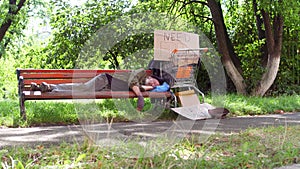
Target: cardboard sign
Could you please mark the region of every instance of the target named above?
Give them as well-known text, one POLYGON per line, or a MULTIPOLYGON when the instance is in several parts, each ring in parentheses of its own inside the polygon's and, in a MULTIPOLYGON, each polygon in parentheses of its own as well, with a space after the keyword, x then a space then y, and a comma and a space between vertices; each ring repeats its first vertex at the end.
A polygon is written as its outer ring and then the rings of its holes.
POLYGON ((154 60, 170 61, 171 56, 171 52, 175 49, 180 49, 184 48, 195 49, 199 48, 199 36, 196 34, 184 32, 177 31, 161 30, 155 30, 154 33, 154 60))

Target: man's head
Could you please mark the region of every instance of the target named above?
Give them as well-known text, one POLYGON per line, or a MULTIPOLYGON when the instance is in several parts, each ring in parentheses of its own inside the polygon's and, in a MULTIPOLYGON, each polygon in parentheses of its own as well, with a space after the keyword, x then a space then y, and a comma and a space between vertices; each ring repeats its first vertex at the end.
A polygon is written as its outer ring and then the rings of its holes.
POLYGON ((145 84, 153 87, 159 86, 160 84, 159 80, 153 77, 149 76, 148 76, 145 81, 145 84))

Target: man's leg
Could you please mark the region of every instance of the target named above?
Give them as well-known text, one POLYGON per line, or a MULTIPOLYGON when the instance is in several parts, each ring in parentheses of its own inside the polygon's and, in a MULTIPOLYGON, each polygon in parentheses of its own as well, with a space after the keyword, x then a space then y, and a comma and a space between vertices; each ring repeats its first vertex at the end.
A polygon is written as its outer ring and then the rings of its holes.
POLYGON ((83 83, 74 83, 66 84, 50 85, 50 89, 53 91, 71 91, 73 90, 75 92, 87 92, 100 91, 105 88, 108 87, 108 80, 105 74, 100 74, 95 77, 87 82, 83 83))

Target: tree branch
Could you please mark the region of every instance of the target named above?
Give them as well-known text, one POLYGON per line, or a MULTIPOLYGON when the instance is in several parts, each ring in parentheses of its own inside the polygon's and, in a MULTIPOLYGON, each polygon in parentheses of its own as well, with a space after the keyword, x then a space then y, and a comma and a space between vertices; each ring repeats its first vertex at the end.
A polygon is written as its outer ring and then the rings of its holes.
POLYGON ((173 11, 176 5, 176 4, 180 4, 180 3, 182 4, 180 8, 179 7, 178 12, 182 11, 182 9, 189 5, 193 3, 197 3, 208 6, 208 3, 204 2, 205 1, 190 0, 189 1, 183 0, 184 1, 178 0, 174 0, 171 6, 170 7, 170 11, 173 11))
POLYGON ((275 45, 273 33, 270 19, 269 13, 264 10, 260 11, 262 12, 263 19, 265 27, 265 31, 268 51, 269 53, 273 52, 275 45))
POLYGON ((192 0, 188 2, 183 5, 188 5, 194 3, 198 3, 203 5, 208 6, 208 3, 203 1, 192 0))
POLYGON ((264 39, 265 37, 265 33, 262 28, 263 21, 261 17, 258 13, 258 5, 256 0, 253 0, 253 6, 254 14, 256 19, 256 23, 258 31, 258 35, 259 39, 264 39))
POLYGON ((114 67, 114 69, 120 69, 120 66, 118 61, 117 60, 117 54, 116 50, 115 52, 111 50, 108 50, 108 53, 113 57, 110 59, 108 59, 110 62, 114 67))
MULTIPOLYGON (((256 19, 256 23, 258 38, 260 40, 264 39, 266 38, 265 34, 266 35, 265 31, 263 29, 263 21, 262 17, 259 13, 258 4, 257 5, 257 0, 252 0, 254 13, 256 19)), ((261 55, 261 63, 263 67, 266 67, 268 59, 268 51, 266 43, 262 45, 260 49, 261 55)))
POLYGON ((274 26, 273 24, 274 30, 274 39, 276 47, 276 49, 277 49, 281 48, 282 42, 283 28, 284 20, 283 22, 283 17, 281 16, 276 16, 274 20, 274 26))

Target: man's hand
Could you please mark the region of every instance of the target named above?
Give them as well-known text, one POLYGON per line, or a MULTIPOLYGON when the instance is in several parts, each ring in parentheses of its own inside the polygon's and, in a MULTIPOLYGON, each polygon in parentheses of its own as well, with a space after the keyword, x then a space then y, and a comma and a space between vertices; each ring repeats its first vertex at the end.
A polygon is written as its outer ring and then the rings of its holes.
POLYGON ((142 96, 138 96, 137 106, 137 110, 140 111, 144 108, 144 97, 142 96))
POLYGON ((143 97, 141 92, 138 86, 133 86, 132 88, 133 92, 137 95, 138 99, 137 106, 137 110, 140 111, 143 109, 144 105, 144 97, 143 97))
POLYGON ((142 85, 141 87, 146 91, 153 90, 155 88, 151 86, 142 85))

